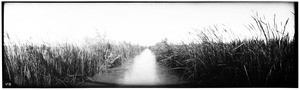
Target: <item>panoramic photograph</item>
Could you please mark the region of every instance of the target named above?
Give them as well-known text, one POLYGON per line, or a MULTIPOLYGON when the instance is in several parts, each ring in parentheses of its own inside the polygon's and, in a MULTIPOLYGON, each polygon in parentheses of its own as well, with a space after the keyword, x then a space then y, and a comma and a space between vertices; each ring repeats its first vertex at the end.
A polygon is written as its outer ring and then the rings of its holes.
POLYGON ((121 88, 134 87, 149 88, 249 88, 298 88, 298 26, 294 23, 298 23, 298 2, 266 2, 216 2, 152 1, 134 1, 62 2, 50 2, 2 1, 2 88, 9 88, 121 88))

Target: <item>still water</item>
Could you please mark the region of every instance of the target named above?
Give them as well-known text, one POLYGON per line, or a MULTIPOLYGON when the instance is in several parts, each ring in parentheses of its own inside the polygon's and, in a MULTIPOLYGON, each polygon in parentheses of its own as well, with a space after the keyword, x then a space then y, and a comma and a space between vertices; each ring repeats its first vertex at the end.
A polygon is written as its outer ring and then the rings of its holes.
POLYGON ((125 71, 125 75, 123 79, 120 79, 120 81, 122 84, 129 85, 155 85, 160 83, 161 82, 158 76, 157 67, 155 56, 149 49, 145 49, 141 54, 135 57, 132 65, 131 69, 129 69, 126 73, 125 71))

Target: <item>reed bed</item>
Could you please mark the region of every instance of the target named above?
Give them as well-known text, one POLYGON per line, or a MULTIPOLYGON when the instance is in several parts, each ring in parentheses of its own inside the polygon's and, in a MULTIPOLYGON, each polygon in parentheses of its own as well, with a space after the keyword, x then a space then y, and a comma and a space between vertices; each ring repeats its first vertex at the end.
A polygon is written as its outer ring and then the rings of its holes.
POLYGON ((78 46, 74 44, 67 43, 63 44, 58 44, 54 46, 50 46, 46 44, 34 44, 32 43, 20 44, 9 42, 9 37, 5 37, 4 49, 3 56, 4 63, 3 64, 4 87, 76 87, 81 84, 90 79, 95 75, 105 73, 111 69, 119 66, 141 52, 145 47, 124 42, 118 44, 114 43, 111 43, 107 41, 103 41, 83 46, 78 46))
POLYGON ((197 31, 196 35, 198 35, 197 42, 185 44, 177 44, 169 43, 166 39, 149 48, 156 54, 157 60, 161 66, 168 68, 175 74, 181 77, 181 79, 190 82, 191 86, 202 87, 298 87, 298 69, 297 46, 295 39, 291 39, 286 31, 286 27, 288 23, 289 19, 285 20, 281 29, 275 20, 275 14, 272 22, 261 18, 258 14, 252 16, 254 23, 245 26, 252 32, 256 32, 251 39, 242 39, 236 38, 229 42, 222 41, 223 37, 222 34, 231 34, 230 32, 226 33, 217 33, 227 29, 221 29, 215 26, 210 27, 200 31, 197 31))

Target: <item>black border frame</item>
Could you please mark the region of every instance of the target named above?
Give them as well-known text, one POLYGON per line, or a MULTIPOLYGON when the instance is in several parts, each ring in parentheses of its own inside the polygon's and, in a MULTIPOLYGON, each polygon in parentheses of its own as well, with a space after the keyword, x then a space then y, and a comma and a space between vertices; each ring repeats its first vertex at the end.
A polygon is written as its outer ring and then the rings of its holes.
MULTIPOLYGON (((5 79, 3 74, 3 70, 5 67, 5 63, 3 59, 4 53, 3 55, 4 49, 4 13, 5 3, 292 3, 294 4, 295 18, 295 32, 294 36, 295 42, 297 46, 295 48, 298 50, 294 53, 297 55, 297 60, 299 60, 299 55, 298 57, 299 50, 298 45, 298 29, 299 31, 298 22, 298 10, 299 6, 298 5, 298 1, 1 1, 1 9, 2 15, 1 13, 2 25, 1 31, 2 39, 2 45, 1 43, 2 49, 2 88, 28 88, 26 87, 11 87, 5 86, 5 79)), ((179 85, 159 86, 118 86, 117 84, 105 83, 110 86, 100 87, 95 87, 98 88, 142 88, 146 88, 144 87, 151 88, 162 88, 160 87, 167 88, 199 88, 201 87, 189 86, 190 85, 185 86, 179 85)), ((297 74, 298 78, 297 83, 297 87, 282 87, 285 88, 297 88, 299 87, 298 83, 299 85, 299 61, 297 61, 298 66, 298 70, 296 74, 297 74)), ((211 87, 214 88, 242 88, 240 87, 211 87)), ((94 87, 71 87, 74 88, 96 88, 94 87)), ((44 88, 64 88, 62 87, 41 87, 44 88)), ((244 88, 258 88, 256 87, 241 87, 244 88)), ((273 87, 263 87, 265 88, 275 88, 273 87)), ((32 88, 38 88, 36 87, 29 87, 32 88)), ((210 87, 203 87, 206 88, 212 88, 210 87)), ((95 82, 98 83, 102 83, 100 82, 95 82)), ((261 88, 263 88, 262 87, 258 87, 261 88)))

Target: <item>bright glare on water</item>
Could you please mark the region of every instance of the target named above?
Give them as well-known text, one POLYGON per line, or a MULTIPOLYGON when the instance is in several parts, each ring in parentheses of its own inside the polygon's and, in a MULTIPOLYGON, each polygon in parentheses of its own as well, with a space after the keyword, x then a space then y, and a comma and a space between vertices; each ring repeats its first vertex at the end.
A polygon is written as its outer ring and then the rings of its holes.
POLYGON ((155 56, 149 49, 145 49, 142 53, 134 58, 134 61, 131 69, 126 73, 125 74, 124 78, 121 81, 122 84, 129 85, 155 85, 159 83, 160 82, 158 76, 157 72, 155 56))

